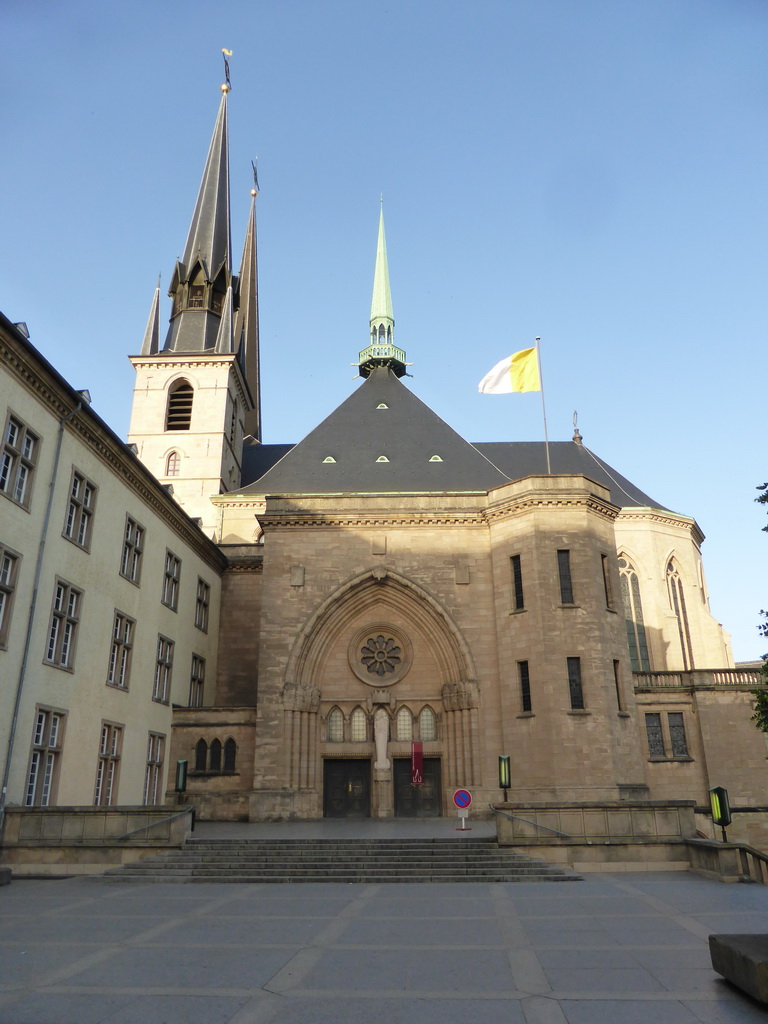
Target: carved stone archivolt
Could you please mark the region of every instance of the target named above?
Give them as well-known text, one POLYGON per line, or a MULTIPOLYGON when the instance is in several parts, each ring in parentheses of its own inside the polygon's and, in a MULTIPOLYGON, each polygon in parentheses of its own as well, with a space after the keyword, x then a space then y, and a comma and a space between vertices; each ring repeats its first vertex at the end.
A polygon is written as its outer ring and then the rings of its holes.
POLYGON ((469 681, 454 683, 448 683, 443 686, 441 692, 444 707, 446 711, 459 711, 477 708, 479 703, 479 695, 477 683, 469 681))
POLYGON ((407 674, 412 662, 412 646, 407 636, 400 628, 384 623, 373 623, 355 632, 348 647, 348 658, 351 669, 359 679, 368 685, 378 688, 387 687, 399 681, 407 674))
POLYGON ((314 686, 290 682, 285 684, 282 694, 283 706, 285 710, 295 711, 318 712, 321 694, 319 688, 314 686))

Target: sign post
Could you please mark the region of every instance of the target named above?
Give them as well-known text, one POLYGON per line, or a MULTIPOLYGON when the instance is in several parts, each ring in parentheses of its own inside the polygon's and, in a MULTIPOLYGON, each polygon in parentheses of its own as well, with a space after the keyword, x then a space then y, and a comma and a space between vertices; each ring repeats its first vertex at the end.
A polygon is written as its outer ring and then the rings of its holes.
POLYGON ((472 797, 470 792, 466 789, 457 789, 453 795, 453 800, 456 807, 461 824, 456 830, 469 830, 466 825, 466 819, 468 815, 468 809, 472 802, 472 797))

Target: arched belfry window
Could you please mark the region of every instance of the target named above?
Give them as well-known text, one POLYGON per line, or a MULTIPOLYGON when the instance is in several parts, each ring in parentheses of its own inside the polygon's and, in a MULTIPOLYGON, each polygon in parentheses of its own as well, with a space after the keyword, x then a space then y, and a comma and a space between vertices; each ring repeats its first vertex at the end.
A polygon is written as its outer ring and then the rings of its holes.
POLYGON ((191 421, 194 391, 188 381, 182 379, 174 384, 169 395, 166 422, 166 430, 190 430, 191 421))
POLYGON ((202 267, 198 266, 191 276, 189 286, 188 308, 203 308, 205 303, 205 294, 206 280, 205 273, 202 267))
POLYGON ((165 476, 173 477, 178 476, 180 471, 180 454, 176 451, 172 451, 166 458, 165 476))
POLYGON ((625 617, 626 629, 632 672, 650 671, 650 665, 637 570, 623 552, 618 559, 620 575, 622 599, 625 617))
POLYGON ((669 560, 666 573, 670 604, 677 620, 684 670, 688 671, 694 668, 694 661, 683 585, 679 570, 673 558, 669 560))

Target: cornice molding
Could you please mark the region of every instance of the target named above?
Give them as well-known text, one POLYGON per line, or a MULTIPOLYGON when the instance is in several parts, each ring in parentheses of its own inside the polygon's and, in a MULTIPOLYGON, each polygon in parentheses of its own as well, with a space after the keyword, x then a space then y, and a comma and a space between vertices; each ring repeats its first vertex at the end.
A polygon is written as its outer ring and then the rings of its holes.
POLYGON ((623 507, 620 511, 620 520, 641 521, 656 523, 666 526, 684 529, 691 532, 694 540, 700 545, 705 538, 703 533, 694 518, 673 513, 647 508, 640 508, 636 509, 623 507))
POLYGON ((364 527, 377 528, 430 527, 441 526, 483 528, 485 524, 482 515, 477 513, 418 513, 408 512, 400 514, 394 513, 361 513, 337 514, 321 512, 313 513, 309 512, 291 513, 278 513, 256 514, 256 519, 264 531, 291 528, 357 528, 364 527))
POLYGON ((611 522, 616 520, 620 512, 619 508, 593 495, 561 494, 543 495, 529 495, 513 498, 488 508, 482 515, 489 524, 497 520, 513 518, 527 513, 533 510, 571 508, 584 508, 611 522))

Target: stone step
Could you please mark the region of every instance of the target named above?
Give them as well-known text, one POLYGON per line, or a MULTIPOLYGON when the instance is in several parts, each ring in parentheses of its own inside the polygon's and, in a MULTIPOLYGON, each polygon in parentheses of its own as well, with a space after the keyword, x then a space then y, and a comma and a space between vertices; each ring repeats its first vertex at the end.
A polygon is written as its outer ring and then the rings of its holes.
POLYGON ((229 841, 191 840, 179 851, 171 851, 109 871, 104 875, 111 880, 201 882, 355 882, 469 882, 574 880, 578 876, 509 849, 500 849, 494 840, 479 840, 469 843, 459 838, 432 840, 259 840, 229 841))

